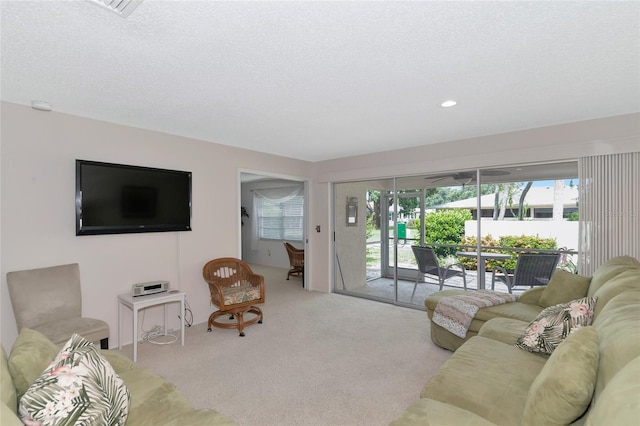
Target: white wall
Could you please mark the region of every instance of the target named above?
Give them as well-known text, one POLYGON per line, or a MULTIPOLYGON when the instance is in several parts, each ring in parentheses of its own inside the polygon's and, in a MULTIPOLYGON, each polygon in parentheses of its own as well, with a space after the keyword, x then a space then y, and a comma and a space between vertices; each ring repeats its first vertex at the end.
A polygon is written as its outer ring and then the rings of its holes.
POLYGON ((340 270, 335 270, 336 287, 342 289, 350 290, 361 285, 366 282, 366 266, 362 256, 366 251, 366 192, 369 187, 365 182, 339 184, 335 188, 335 220, 334 227, 336 235, 335 240, 335 249, 340 265, 340 270), (346 212, 347 198, 357 197, 358 202, 357 225, 347 225, 346 218, 346 212))
MULTIPOLYGON (((2 103, 1 128, 2 151, 1 164, 0 230, 2 283, 0 294, 1 342, 10 349, 17 332, 6 285, 6 272, 72 262, 80 263, 85 314, 106 320, 111 328, 111 346, 117 343, 117 294, 130 291, 131 283, 165 278, 187 293, 196 323, 205 321, 211 311, 206 287, 201 277, 201 266, 209 259, 225 256, 240 256, 240 170, 310 178, 307 258, 310 289, 330 292, 333 261, 331 242, 332 233, 331 183, 481 167, 572 159, 582 156, 640 151, 640 114, 635 114, 457 141, 315 163, 305 162, 53 112, 40 112, 24 106, 2 103), (74 162, 77 158, 193 171, 193 232, 94 236, 76 237, 74 225, 74 162), (314 232, 317 225, 321 227, 321 233, 314 232)), ((160 323, 161 310, 155 310, 146 315, 145 327, 160 323)), ((123 338, 130 343, 131 333, 128 326, 123 338)))
MULTIPOLYGON (((205 321, 212 310, 209 303, 207 287, 201 276, 201 267, 210 259, 226 256, 240 257, 240 231, 239 168, 275 173, 285 170, 294 175, 307 177, 311 168, 309 163, 240 149, 53 112, 36 111, 28 107, 2 103, 1 210, 1 251, 2 285, 0 295, 2 343, 8 351, 17 334, 15 322, 6 284, 6 272, 76 262, 80 264, 84 314, 108 321, 110 328, 110 346, 117 345, 117 294, 130 291, 132 283, 154 280, 169 280, 173 286, 185 291, 196 323, 205 321), (191 171, 193 175, 193 193, 192 232, 181 232, 89 236, 75 237, 75 158, 191 171)), ((162 322, 162 307, 147 310, 144 325, 145 329, 162 322)), ((131 315, 126 311, 124 342, 131 342, 131 315)), ((179 325, 176 308, 171 314, 174 328, 179 325)))
MULTIPOLYGON (((313 198, 314 203, 313 220, 324 225, 331 224, 330 189, 332 182, 341 182, 452 171, 477 168, 571 160, 579 157, 640 151, 640 113, 625 115, 479 137, 432 145, 426 145, 413 148, 393 150, 390 144, 390 151, 314 163, 314 187, 317 196, 313 198)), ((323 290, 330 291, 330 273, 333 263, 329 238, 318 241, 313 247, 323 255, 314 257, 314 288, 322 291, 321 285, 328 286, 323 290)))

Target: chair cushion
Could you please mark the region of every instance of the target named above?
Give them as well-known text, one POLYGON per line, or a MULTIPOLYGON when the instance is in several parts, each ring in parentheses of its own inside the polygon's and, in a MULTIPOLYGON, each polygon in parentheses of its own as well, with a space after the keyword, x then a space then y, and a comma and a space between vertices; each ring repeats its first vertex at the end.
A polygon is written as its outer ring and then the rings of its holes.
POLYGON ((593 314, 597 300, 596 296, 574 300, 570 302, 549 307, 544 309, 536 319, 530 323, 522 336, 516 342, 515 346, 526 351, 551 354, 560 343, 570 334, 585 326, 591 325, 593 318, 593 314))
POLYGON ((38 326, 33 329, 44 335, 55 344, 60 346, 68 341, 70 337, 75 333, 80 335, 91 342, 98 342, 102 339, 109 337, 109 325, 104 321, 91 318, 77 317, 56 321, 52 321, 38 326))
POLYGON ((124 425, 127 420, 130 397, 129 391, 110 365, 101 355, 97 347, 79 335, 74 334, 59 352, 54 360, 28 389, 19 402, 19 413, 24 423, 29 424, 34 421, 43 426, 78 424, 99 425, 124 425))
POLYGON ((588 326, 580 329, 571 335, 561 344, 557 348, 550 357, 542 370, 531 386, 523 413, 521 426, 548 425, 567 425, 571 423, 584 413, 591 400, 595 385, 599 356, 599 341, 598 334, 593 327, 588 326))
POLYGON ((538 304, 543 307, 547 307, 567 302, 581 298, 586 297, 591 279, 591 277, 586 277, 561 270, 556 270, 552 276, 550 281, 545 287, 538 304))
POLYGON ((226 287, 223 288, 224 300, 224 305, 231 305, 245 302, 249 302, 255 300, 259 300, 261 296, 260 291, 260 287, 255 287, 250 285, 248 286, 226 287))
POLYGON ((58 353, 59 348, 43 335, 36 331, 26 328, 22 328, 11 350, 8 362, 11 375, 16 391, 17 397, 19 400, 29 387, 52 361, 58 353))

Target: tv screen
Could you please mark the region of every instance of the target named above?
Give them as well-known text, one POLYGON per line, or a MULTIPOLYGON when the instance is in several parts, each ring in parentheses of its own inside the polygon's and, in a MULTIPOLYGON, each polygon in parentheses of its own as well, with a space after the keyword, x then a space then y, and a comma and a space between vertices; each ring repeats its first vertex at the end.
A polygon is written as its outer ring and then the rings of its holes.
POLYGON ((191 203, 191 172, 80 160, 76 160, 76 235, 84 235, 176 231, 190 231, 191 203))

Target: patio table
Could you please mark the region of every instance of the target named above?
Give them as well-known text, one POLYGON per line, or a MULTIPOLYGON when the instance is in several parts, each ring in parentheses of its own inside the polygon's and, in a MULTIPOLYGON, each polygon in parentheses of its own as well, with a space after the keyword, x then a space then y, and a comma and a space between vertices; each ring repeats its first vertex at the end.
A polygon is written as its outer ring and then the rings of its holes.
POLYGON ((460 257, 474 258, 478 258, 478 267, 477 271, 478 281, 478 289, 485 289, 485 282, 486 268, 485 263, 486 259, 502 260, 511 259, 512 256, 510 254, 500 253, 484 252, 480 252, 479 257, 477 252, 461 251, 455 254, 460 257))

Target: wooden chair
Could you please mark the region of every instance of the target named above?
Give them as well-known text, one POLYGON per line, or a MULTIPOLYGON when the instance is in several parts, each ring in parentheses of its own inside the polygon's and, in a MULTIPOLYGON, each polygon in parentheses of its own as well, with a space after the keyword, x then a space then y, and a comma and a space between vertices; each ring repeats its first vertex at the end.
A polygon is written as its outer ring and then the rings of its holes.
POLYGON ((261 310, 254 304, 265 303, 265 292, 264 277, 254 273, 246 262, 235 258, 221 258, 212 260, 205 264, 203 268, 203 277, 209 286, 211 300, 219 309, 211 314, 208 321, 208 332, 212 331, 212 326, 222 328, 237 328, 240 336, 244 336, 244 327, 257 323, 262 323, 263 316, 261 310), (222 322, 216 321, 217 317, 228 315, 230 320, 236 319, 236 322, 222 322), (249 320, 244 320, 244 313, 250 313, 256 315, 249 320))
POLYGON ((109 327, 105 321, 82 316, 82 304, 79 265, 76 263, 64 265, 11 272, 7 272, 7 283, 18 331, 24 327, 38 331, 51 340, 54 344, 59 345, 66 343, 71 336, 76 333, 93 342, 100 341, 101 349, 108 349, 109 327))
POLYGON ((503 282, 507 287, 509 293, 512 293, 513 288, 517 286, 525 286, 530 287, 547 285, 552 275, 555 271, 557 265, 560 258, 560 253, 543 254, 537 253, 523 253, 518 255, 514 272, 510 274, 502 267, 496 266, 492 272, 492 290, 494 290, 496 281, 503 282))
POLYGON ((288 281, 291 275, 304 277, 304 249, 299 249, 287 242, 284 242, 284 245, 287 251, 289 257, 290 265, 291 269, 288 271, 286 280, 287 279, 288 281))

